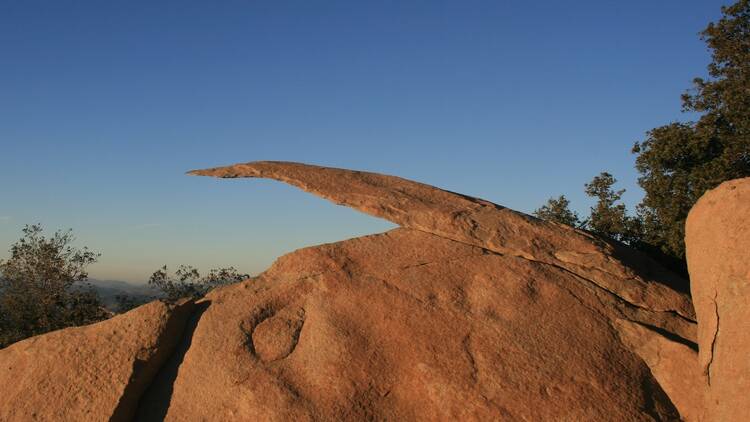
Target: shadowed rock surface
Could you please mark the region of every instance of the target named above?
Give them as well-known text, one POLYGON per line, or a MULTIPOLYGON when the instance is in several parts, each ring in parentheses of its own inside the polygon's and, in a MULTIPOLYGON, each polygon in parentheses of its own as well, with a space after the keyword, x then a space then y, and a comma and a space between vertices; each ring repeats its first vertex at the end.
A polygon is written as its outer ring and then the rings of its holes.
POLYGON ((707 391, 705 398, 706 420, 724 421, 747 420, 750 407, 750 286, 750 177, 726 182, 708 192, 698 201, 688 216, 686 227, 686 242, 692 292, 700 322, 698 337, 700 348, 700 366, 707 391))
MULTIPOLYGON (((196 308, 174 352, 138 399, 137 420, 656 420, 696 420, 701 395, 694 316, 689 296, 668 287, 681 281, 641 255, 622 246, 606 243, 584 232, 533 218, 494 204, 392 176, 291 163, 261 162, 193 172, 220 177, 266 177, 281 180, 333 201, 390 220, 403 227, 385 233, 302 249, 281 257, 260 277, 212 291, 196 308)), ((15 397, 19 404, 30 407, 37 398, 15 397)), ((15 369, 14 375, 24 377, 24 369, 15 369)), ((94 360, 92 367, 107 372, 94 360)))

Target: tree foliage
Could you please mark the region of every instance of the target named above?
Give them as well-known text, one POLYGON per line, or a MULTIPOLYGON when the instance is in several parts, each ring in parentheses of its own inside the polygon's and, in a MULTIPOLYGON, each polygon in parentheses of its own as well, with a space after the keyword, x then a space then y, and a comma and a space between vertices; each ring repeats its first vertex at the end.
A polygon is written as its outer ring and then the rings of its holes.
POLYGON ((546 220, 555 222, 575 227, 580 226, 581 222, 578 214, 570 209, 570 201, 563 195, 561 195, 557 198, 550 198, 546 203, 532 213, 537 217, 546 220))
POLYGON ((679 259, 684 259, 684 225, 688 212, 704 192, 727 180, 750 176, 750 0, 741 0, 731 6, 722 8, 723 17, 717 22, 711 23, 700 35, 711 51, 712 61, 708 66, 709 78, 694 78, 693 89, 682 95, 683 110, 700 114, 697 121, 685 123, 673 123, 650 130, 645 141, 634 144, 633 153, 637 154, 636 167, 640 174, 639 183, 646 193, 638 212, 642 216, 643 242, 679 259))
POLYGON ((124 313, 144 304, 157 298, 150 296, 138 296, 126 293, 123 293, 115 295, 115 304, 114 311, 119 314, 124 313))
POLYGON ((589 217, 582 221, 577 213, 570 209, 570 202, 563 194, 557 198, 550 198, 545 205, 535 210, 533 214, 539 218, 564 224, 574 227, 586 229, 601 236, 605 237, 635 246, 641 238, 641 228, 640 219, 629 215, 626 206, 620 201, 625 189, 613 190, 617 180, 609 173, 603 172, 584 185, 586 195, 596 199, 595 205, 591 207, 589 217))
MULTIPOLYGON (((705 192, 728 180, 750 176, 750 0, 740 0, 734 4, 722 8, 722 17, 716 22, 710 23, 701 34, 712 55, 707 78, 694 78, 692 88, 682 95, 683 111, 695 113, 698 120, 687 122, 676 122, 652 129, 644 140, 635 144, 632 151, 636 155, 635 166, 639 173, 638 182, 646 194, 633 216, 629 215, 624 205, 619 202, 624 191, 612 189, 616 181, 609 173, 602 173, 586 185, 586 194, 598 199, 589 216, 582 224, 584 228, 640 249, 671 269, 686 274, 684 234, 687 215, 694 204, 705 192)), ((545 213, 543 218, 555 220, 558 214, 565 215, 559 206, 555 214, 549 201, 547 206, 539 209, 545 213)))
POLYGON ((184 297, 200 297, 204 295, 213 288, 224 285, 235 283, 249 278, 249 275, 240 273, 233 267, 213 269, 205 276, 201 276, 198 270, 188 265, 180 265, 175 273, 171 277, 166 265, 153 273, 149 280, 149 284, 157 288, 163 292, 168 300, 175 300, 184 297))
POLYGON ((22 339, 66 327, 82 325, 105 319, 110 315, 102 306, 96 293, 88 286, 79 284, 88 278, 86 268, 97 260, 99 254, 90 251, 85 247, 81 249, 70 246, 74 239, 70 231, 62 232, 58 231, 50 238, 43 236, 41 225, 27 225, 22 231, 23 237, 11 246, 9 260, 0 261, 0 348, 22 339))
POLYGON ((585 193, 589 196, 597 199, 596 203, 590 210, 590 216, 582 225, 589 230, 603 236, 629 244, 633 244, 639 240, 640 236, 639 229, 640 225, 637 219, 628 215, 626 207, 620 200, 626 189, 616 190, 612 189, 617 181, 609 172, 602 172, 585 185, 585 193))

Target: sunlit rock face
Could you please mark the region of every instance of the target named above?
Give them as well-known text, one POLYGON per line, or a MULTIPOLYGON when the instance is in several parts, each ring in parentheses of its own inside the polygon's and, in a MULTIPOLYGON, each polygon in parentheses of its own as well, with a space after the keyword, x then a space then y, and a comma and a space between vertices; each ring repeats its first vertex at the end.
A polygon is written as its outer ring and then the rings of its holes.
POLYGON ((726 182, 706 193, 691 210, 686 225, 686 241, 688 262, 691 279, 691 289, 700 323, 698 333, 700 349, 700 368, 707 391, 705 398, 706 420, 718 421, 747 420, 750 407, 750 306, 750 177, 726 182))
MULTIPOLYGON (((259 277, 213 291, 191 308, 189 317, 171 337, 176 344, 162 361, 145 357, 144 364, 158 367, 144 388, 137 388, 131 411, 136 420, 644 420, 698 420, 703 392, 696 345, 696 324, 690 297, 669 287, 683 282, 636 252, 575 229, 543 221, 488 202, 392 176, 282 162, 258 162, 192 172, 201 175, 224 177, 264 177, 280 180, 327 199, 391 221, 402 227, 388 232, 302 249, 283 256, 259 277)), ((3 408, 57 409, 70 399, 64 393, 49 401, 43 387, 20 389, 11 384, 3 408)), ((87 380, 80 373, 83 367, 105 380, 110 376, 110 363, 93 359, 64 367, 53 382, 74 385, 87 380)), ((25 341, 0 352, 0 377, 24 378, 30 368, 17 365, 5 370, 25 341)), ((40 355, 69 340, 64 331, 37 337, 52 343, 45 350, 25 345, 40 355)), ((82 421, 107 419, 108 406, 82 421)), ((91 334, 91 342, 105 343, 105 337, 104 331, 91 334)), ((90 401, 104 402, 102 395, 90 394, 90 401)), ((116 318, 90 327, 109 327, 116 318)), ((9 412, 4 420, 23 420, 9 412)), ((143 306, 121 317, 142 312, 143 306)), ((40 360, 37 366, 54 364, 40 360)))
POLYGON ((174 305, 155 301, 127 313, 102 322, 83 327, 69 328, 30 338, 0 350, 0 421, 127 421, 133 418, 140 399, 168 359, 173 355, 182 337, 186 325, 194 310, 193 301, 183 300, 174 305))

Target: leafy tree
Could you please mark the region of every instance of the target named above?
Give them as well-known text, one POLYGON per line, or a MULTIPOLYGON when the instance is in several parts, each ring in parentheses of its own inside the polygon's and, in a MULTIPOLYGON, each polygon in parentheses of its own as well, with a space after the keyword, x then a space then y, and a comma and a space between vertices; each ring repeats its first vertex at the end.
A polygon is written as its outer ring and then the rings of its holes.
POLYGON ((209 272, 206 276, 201 276, 198 270, 190 266, 180 265, 174 275, 170 276, 166 265, 153 273, 149 280, 149 284, 157 288, 163 292, 168 300, 175 300, 184 297, 200 297, 204 295, 213 288, 223 285, 235 283, 249 278, 249 275, 240 273, 233 267, 214 269, 209 272))
POLYGON ((548 199, 547 203, 534 211, 533 214, 537 217, 542 219, 576 227, 580 226, 581 222, 577 213, 569 209, 570 201, 563 195, 561 195, 557 198, 552 198, 548 199))
POLYGON ((642 218, 643 242, 675 258, 684 259, 684 225, 688 212, 704 192, 727 180, 750 176, 750 0, 741 0, 730 6, 722 7, 723 16, 718 22, 712 23, 700 34, 712 52, 712 61, 708 66, 709 79, 697 78, 693 80, 693 89, 682 95, 683 111, 700 113, 697 121, 685 123, 673 123, 650 130, 645 141, 634 144, 633 153, 637 154, 636 167, 640 173, 639 182, 646 194, 638 210, 642 218))
POLYGON ((50 238, 43 237, 41 225, 27 225, 22 231, 23 237, 11 246, 10 257, 7 261, 0 261, 0 348, 20 340, 32 336, 67 327, 88 324, 108 318, 109 314, 102 306, 97 295, 89 285, 82 286, 77 283, 87 281, 86 267, 96 261, 100 254, 89 251, 86 247, 79 249, 70 246, 74 239, 71 231, 57 232, 50 238))
POLYGON ((584 223, 584 227, 595 233, 626 243, 632 243, 638 238, 637 229, 638 225, 636 220, 628 215, 626 206, 620 202, 625 189, 614 191, 613 186, 617 181, 610 173, 602 172, 589 183, 585 184, 585 193, 589 196, 597 199, 595 206, 591 208, 590 216, 584 223))

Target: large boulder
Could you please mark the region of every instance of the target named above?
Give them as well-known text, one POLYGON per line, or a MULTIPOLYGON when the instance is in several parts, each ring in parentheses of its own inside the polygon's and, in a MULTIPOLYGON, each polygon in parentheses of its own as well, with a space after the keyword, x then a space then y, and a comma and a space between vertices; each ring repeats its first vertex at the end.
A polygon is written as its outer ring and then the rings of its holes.
POLYGON ((226 178, 246 177, 275 179, 292 185, 341 205, 348 206, 373 216, 386 219, 399 225, 478 247, 500 254, 520 257, 529 260, 556 266, 575 273, 633 305, 659 311, 675 313, 691 321, 695 319, 693 307, 687 295, 677 293, 666 285, 685 285, 684 281, 645 258, 617 244, 610 244, 587 233, 570 227, 540 220, 522 213, 485 201, 394 176, 286 162, 253 162, 190 172, 190 174, 226 178))
POLYGON ((705 194, 689 213, 686 226, 686 243, 692 295, 699 320, 698 334, 700 367, 707 390, 705 397, 706 420, 715 421, 732 421, 747 420, 750 407, 750 293, 750 177, 726 182, 705 194))
POLYGON ((138 401, 164 363, 173 353, 194 306, 191 301, 169 304, 155 301, 122 315, 89 326, 69 328, 24 340, 0 350, 0 383, 2 390, 0 397, 0 421, 129 421, 134 416, 138 401))
POLYGON ((613 303, 617 298, 604 296, 574 274, 522 258, 491 253, 483 249, 409 229, 397 229, 390 232, 301 250, 283 257, 257 279, 209 293, 210 304, 197 325, 176 377, 158 380, 153 393, 143 397, 139 419, 166 420, 433 420, 677 420, 678 414, 646 363, 620 340, 615 322, 626 318, 613 303), (174 385, 168 398, 159 384, 174 385))
MULTIPOLYGON (((170 358, 161 367, 133 410, 137 420, 654 420, 698 419, 700 391, 695 320, 690 297, 670 287, 685 282, 634 251, 565 226, 545 222, 491 203, 392 176, 292 163, 260 162, 194 172, 219 177, 267 177, 281 180, 333 201, 397 223, 403 227, 381 234, 298 250, 283 257, 259 277, 213 291, 195 306, 192 318, 170 358)), ((7 404, 32 407, 34 403, 19 397, 7 404)), ((12 372, 23 378, 23 368, 12 372)))

